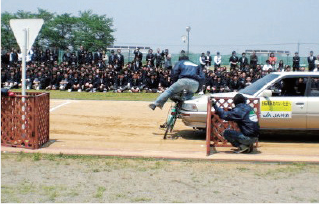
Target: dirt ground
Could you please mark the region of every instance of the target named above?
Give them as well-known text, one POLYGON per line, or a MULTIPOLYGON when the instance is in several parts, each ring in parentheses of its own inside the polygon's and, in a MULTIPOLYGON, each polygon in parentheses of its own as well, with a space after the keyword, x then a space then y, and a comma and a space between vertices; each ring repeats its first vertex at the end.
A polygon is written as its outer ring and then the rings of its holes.
POLYGON ((288 161, 319 162, 319 138, 318 136, 306 141, 302 141, 306 135, 299 135, 297 140, 292 140, 289 135, 288 137, 281 139, 275 135, 268 138, 261 138, 258 150, 254 154, 236 155, 230 151, 231 147, 220 147, 216 149, 219 152, 206 157, 206 152, 205 133, 201 131, 196 131, 189 127, 187 127, 178 119, 172 135, 178 139, 172 140, 162 140, 164 131, 159 129, 159 125, 163 123, 166 119, 169 108, 172 103, 168 102, 162 110, 158 109, 153 111, 148 108, 149 102, 133 101, 105 101, 83 100, 50 100, 50 141, 42 148, 38 150, 30 150, 7 147, 2 147, 2 151, 13 152, 17 152, 21 151, 35 153, 33 152, 49 153, 80 154, 103 155, 109 155, 166 158, 187 158, 217 160, 248 161, 275 161, 282 162, 288 161))
POLYGON ((2 153, 1 158, 1 202, 23 202, 27 203, 38 202, 65 202, 69 203, 104 202, 154 202, 158 203, 165 202, 173 203, 178 202, 194 202, 198 203, 205 202, 246 202, 250 203, 275 202, 287 202, 291 203, 300 202, 315 203, 319 202, 319 170, 318 165, 304 164, 286 164, 217 162, 211 161, 143 159, 131 159, 108 157, 76 157, 66 158, 59 156, 36 154, 31 155, 2 153))

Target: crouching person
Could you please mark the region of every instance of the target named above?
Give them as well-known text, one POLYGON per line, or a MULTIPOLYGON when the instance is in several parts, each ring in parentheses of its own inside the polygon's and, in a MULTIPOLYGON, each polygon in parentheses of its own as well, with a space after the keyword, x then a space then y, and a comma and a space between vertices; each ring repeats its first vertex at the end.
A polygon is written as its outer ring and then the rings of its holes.
POLYGON ((258 118, 252 107, 246 103, 246 98, 241 94, 237 94, 233 99, 235 106, 231 111, 225 111, 217 106, 215 102, 213 102, 213 106, 217 115, 222 119, 229 121, 233 121, 236 122, 240 130, 240 132, 232 130, 225 130, 223 134, 224 138, 234 146, 239 148, 234 152, 239 153, 249 153, 253 151, 253 144, 258 141, 260 126, 259 128, 258 118))

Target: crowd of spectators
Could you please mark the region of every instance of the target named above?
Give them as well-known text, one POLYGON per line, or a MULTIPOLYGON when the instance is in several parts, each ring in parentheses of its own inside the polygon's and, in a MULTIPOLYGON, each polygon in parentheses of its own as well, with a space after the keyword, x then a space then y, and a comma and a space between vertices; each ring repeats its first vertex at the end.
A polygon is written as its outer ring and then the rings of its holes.
MULTIPOLYGON (((163 50, 157 49, 155 55, 152 49, 149 49, 147 55, 143 57, 143 53, 137 48, 134 52, 134 60, 127 63, 124 62, 124 57, 120 49, 116 50, 111 50, 108 55, 105 51, 97 50, 93 53, 86 50, 81 46, 77 53, 68 50, 63 54, 61 63, 58 63, 58 52, 48 49, 44 51, 40 49, 31 49, 28 53, 27 60, 26 83, 27 89, 60 90, 70 91, 103 92, 128 92, 139 93, 137 92, 161 93, 173 83, 170 78, 172 66, 171 56, 168 49, 163 50)), ((242 53, 241 57, 237 56, 234 50, 229 60, 230 66, 229 70, 225 66, 221 66, 221 56, 219 52, 213 58, 208 51, 200 56, 200 64, 206 76, 205 83, 200 89, 200 93, 212 92, 210 93, 237 91, 249 85, 260 78, 274 71, 305 71, 304 67, 299 66, 300 59, 297 52, 293 58, 293 67, 284 64, 281 59, 278 63, 276 58, 272 52, 269 58, 263 66, 259 61, 255 52, 250 55, 250 60, 246 57, 246 53, 242 53)), ((21 88, 21 55, 18 50, 6 51, 2 50, 1 63, 1 87, 12 88, 21 88)), ((309 67, 309 71, 316 71, 319 67, 319 58, 314 57, 312 51, 308 57, 309 67)), ((188 58, 182 50, 179 60, 187 60, 188 58)))

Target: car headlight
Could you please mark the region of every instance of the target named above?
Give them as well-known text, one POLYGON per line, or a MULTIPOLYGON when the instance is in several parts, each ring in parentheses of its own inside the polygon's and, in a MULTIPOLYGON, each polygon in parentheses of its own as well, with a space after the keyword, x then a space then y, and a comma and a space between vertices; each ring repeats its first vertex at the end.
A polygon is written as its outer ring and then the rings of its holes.
POLYGON ((193 104, 185 103, 182 105, 182 109, 188 111, 196 111, 197 113, 198 110, 196 104, 193 104))

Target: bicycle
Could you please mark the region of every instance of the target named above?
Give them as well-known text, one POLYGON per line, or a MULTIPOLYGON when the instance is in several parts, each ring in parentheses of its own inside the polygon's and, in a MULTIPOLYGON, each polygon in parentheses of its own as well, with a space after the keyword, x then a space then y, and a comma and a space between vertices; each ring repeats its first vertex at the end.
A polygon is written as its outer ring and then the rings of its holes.
POLYGON ((163 139, 167 139, 167 136, 168 132, 172 132, 173 129, 176 122, 177 118, 180 118, 180 110, 184 101, 183 101, 181 96, 174 96, 170 98, 175 104, 173 105, 175 106, 171 106, 170 110, 169 110, 166 122, 162 125, 160 125, 160 128, 165 128, 165 131, 163 139))

